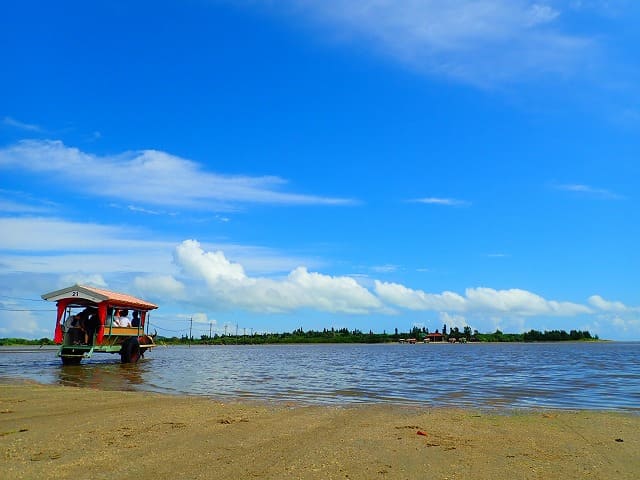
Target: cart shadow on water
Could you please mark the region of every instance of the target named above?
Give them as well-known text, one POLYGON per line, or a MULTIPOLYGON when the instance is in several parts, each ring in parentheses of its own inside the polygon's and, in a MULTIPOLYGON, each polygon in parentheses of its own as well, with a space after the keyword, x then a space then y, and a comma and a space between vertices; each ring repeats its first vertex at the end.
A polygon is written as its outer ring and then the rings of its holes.
POLYGON ((57 372, 57 383, 64 386, 68 386, 103 390, 120 391, 135 391, 144 389, 145 379, 145 375, 149 369, 147 361, 141 360, 140 362, 133 364, 98 362, 76 365, 66 365, 60 366, 57 372))

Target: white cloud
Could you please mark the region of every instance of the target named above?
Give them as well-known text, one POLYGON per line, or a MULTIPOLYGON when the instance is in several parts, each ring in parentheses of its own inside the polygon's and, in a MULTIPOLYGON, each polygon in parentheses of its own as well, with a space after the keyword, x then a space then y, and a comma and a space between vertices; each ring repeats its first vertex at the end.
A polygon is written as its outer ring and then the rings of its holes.
MULTIPOLYGON (((117 226, 67 221, 59 219, 36 217, 0 218, 0 248, 3 252, 0 268, 0 274, 19 272, 42 274, 70 275, 79 278, 98 272, 102 275, 131 272, 135 273, 144 272, 156 275, 173 274, 175 267, 171 263, 176 242, 158 240, 146 230, 130 226, 117 226)), ((242 265, 252 273, 288 272, 302 264, 318 267, 324 263, 317 259, 301 257, 262 247, 229 243, 206 243, 206 249, 222 250, 242 261, 242 265)))
MULTIPOLYGON (((562 32, 561 25, 554 25, 561 12, 547 4, 521 0, 376 0, 363 3, 349 0, 326 0, 322 2, 301 2, 289 0, 288 5, 293 4, 294 14, 328 28, 333 38, 343 42, 353 40, 365 42, 381 53, 420 71, 448 76, 473 84, 490 85, 514 78, 525 78, 544 73, 565 74, 574 72, 595 50, 593 41, 584 37, 562 32)), ((268 5, 281 11, 284 1, 268 5)))
POLYGON ((382 307, 381 302, 370 292, 351 277, 336 277, 308 271, 305 267, 299 267, 290 272, 285 278, 277 279, 248 276, 241 264, 229 261, 221 251, 207 253, 196 240, 187 240, 178 245, 175 254, 175 261, 190 282, 204 281, 206 285, 206 295, 200 291, 200 298, 207 297, 209 302, 257 311, 272 312, 289 312, 294 310, 308 308, 327 312, 358 313, 366 313, 382 307))
POLYGON ((396 265, 390 264, 387 264, 383 265, 379 265, 371 267, 371 270, 378 273, 390 273, 395 272, 400 268, 396 265))
POLYGON ((210 320, 205 312, 198 312, 190 316, 190 318, 193 322, 195 324, 207 324, 207 325, 216 323, 215 320, 210 320))
POLYGON ((43 203, 42 200, 34 199, 32 194, 23 192, 0 189, 0 212, 5 214, 9 213, 32 214, 43 214, 53 210, 53 205, 50 203, 43 203))
POLYGON ((421 198, 412 201, 419 203, 439 205, 450 206, 468 206, 471 204, 466 201, 452 198, 431 197, 421 198))
POLYGON ((594 187, 588 185, 582 184, 561 184, 555 186, 556 189, 566 191, 573 192, 599 198, 610 199, 619 199, 623 197, 606 189, 594 187))
POLYGON ((101 274, 90 274, 74 273, 70 274, 62 275, 59 280, 59 284, 61 288, 74 284, 84 285, 88 285, 100 288, 106 288, 109 286, 101 274))
POLYGON ((122 249, 149 248, 153 245, 165 245, 165 243, 136 239, 135 235, 142 237, 144 231, 130 228, 123 232, 122 227, 90 223, 75 222, 52 218, 38 217, 25 217, 15 218, 0 218, 0 229, 3 233, 0 237, 0 249, 19 251, 39 252, 54 251, 70 251, 75 252, 89 250, 98 250, 103 251, 114 248, 122 249))
POLYGON ((475 311, 504 312, 524 316, 546 315, 563 316, 571 316, 592 312, 587 306, 568 302, 560 302, 552 300, 547 300, 536 294, 520 289, 498 290, 480 287, 466 289, 466 297, 469 303, 469 308, 475 311))
POLYGON ((9 200, 0 199, 0 212, 7 213, 16 213, 31 214, 44 213, 50 210, 49 208, 40 206, 36 206, 9 200))
MULTIPOLYGON (((497 290, 483 287, 466 289, 463 294, 449 291, 430 293, 395 283, 375 281, 370 289, 352 277, 325 275, 298 265, 286 275, 260 276, 249 274, 243 264, 229 259, 222 251, 206 251, 198 241, 188 240, 174 246, 174 264, 168 251, 144 255, 143 250, 104 254, 99 253, 48 255, 41 257, 36 255, 3 257, 0 270, 0 282, 15 287, 19 284, 11 278, 27 279, 33 276, 38 291, 56 289, 77 282, 112 288, 127 285, 123 289, 163 305, 163 311, 178 307, 179 311, 203 312, 231 310, 249 312, 289 314, 305 309, 339 315, 364 314, 391 315, 408 311, 437 313, 440 322, 463 329, 467 325, 484 332, 498 329, 517 332, 535 328, 577 328, 571 324, 560 323, 559 317, 581 317, 581 325, 604 338, 636 338, 640 333, 640 321, 637 314, 638 309, 594 295, 588 299, 589 306, 546 299, 531 292, 519 289, 497 290)), ((38 323, 33 315, 19 325, 14 322, 15 316, 0 313, 0 326, 7 335, 45 336, 49 334, 47 323, 38 323)), ((155 316, 155 324, 171 330, 175 315, 163 316, 162 312, 155 316)), ((433 318, 430 314, 430 321, 412 318, 434 329, 433 318)))
MULTIPOLYGON (((606 339, 611 333, 606 328, 616 328, 626 336, 640 335, 639 309, 595 295, 588 298, 588 305, 546 299, 529 291, 518 289, 467 288, 462 294, 450 291, 430 293, 395 283, 357 279, 352 276, 334 276, 310 271, 303 258, 287 257, 269 249, 229 244, 203 244, 189 239, 180 243, 147 241, 145 231, 124 237, 123 228, 36 218, 0 218, 0 230, 9 234, 0 236, 0 248, 3 252, 0 268, 0 281, 8 290, 22 284, 42 292, 78 282, 139 293, 142 297, 166 305, 179 305, 188 311, 199 312, 227 310, 268 313, 290 313, 305 309, 336 314, 395 314, 407 311, 435 312, 451 326, 464 326, 462 322, 470 322, 482 332, 488 328, 515 329, 530 328, 540 329, 540 321, 533 322, 532 318, 582 317, 581 324, 588 318, 602 329, 596 332, 606 339), (77 235, 92 240, 78 244, 77 235)), ((47 336, 49 332, 33 323, 33 316, 22 326, 34 336, 47 336)), ((2 315, 1 327, 17 332, 12 316, 2 315)), ((557 328, 558 320, 553 320, 552 328, 557 328)))
POLYGON ((3 120, 3 124, 12 127, 27 131, 36 132, 42 132, 42 128, 38 125, 25 123, 8 116, 5 116, 3 120))
POLYGON ((609 301, 598 295, 592 295, 588 300, 591 305, 600 310, 607 312, 618 312, 616 313, 628 312, 640 309, 635 308, 627 306, 623 303, 618 301, 609 301))
POLYGON ((624 332, 626 334, 637 335, 640 331, 640 318, 624 318, 615 314, 613 317, 609 319, 609 323, 616 329, 620 332, 624 332))
POLYGON ((613 337, 621 340, 632 339, 637 339, 640 334, 640 307, 629 306, 619 301, 610 301, 605 299, 599 295, 592 295, 588 300, 590 305, 597 309, 594 324, 599 332, 601 337, 608 338, 613 337))
MULTIPOLYGON (((151 251, 123 249, 118 251, 69 254, 62 253, 45 255, 3 255, 0 264, 0 274, 16 273, 20 272, 37 275, 53 274, 62 277, 62 286, 70 284, 63 279, 71 279, 71 283, 75 283, 77 279, 90 278, 94 275, 100 275, 104 278, 111 277, 115 274, 142 273, 164 274, 170 265, 171 256, 169 251, 151 251)), ((97 280, 93 282, 98 287, 97 280)))
POLYGON ((375 286, 375 291, 382 300, 398 307, 414 310, 478 313, 487 314, 500 314, 518 316, 537 316, 541 315, 570 316, 591 313, 590 309, 586 306, 569 302, 561 302, 545 299, 533 293, 521 289, 498 290, 483 287, 466 289, 464 296, 451 292, 444 292, 440 294, 427 293, 421 290, 414 290, 399 284, 376 281, 375 286))
POLYGON ((327 197, 281 192, 286 183, 284 179, 274 176, 253 177, 240 175, 225 175, 207 171, 199 163, 156 150, 133 151, 111 156, 99 156, 84 152, 76 148, 66 146, 60 141, 23 140, 11 146, 0 149, 0 168, 31 172, 48 175, 52 180, 59 179, 74 183, 83 193, 145 205, 157 205, 205 210, 235 210, 239 204, 256 203, 299 205, 343 205, 355 203, 349 199, 327 197), (105 186, 104 171, 118 172, 118 181, 105 186))
POLYGON ((163 213, 163 212, 155 210, 145 209, 147 208, 140 207, 133 205, 129 205, 126 207, 129 211, 133 212, 142 213, 155 216, 164 214, 163 213))
POLYGON ((239 285, 248 280, 243 267, 237 263, 233 263, 226 259, 225 255, 222 251, 210 252, 205 252, 197 241, 191 240, 186 240, 176 247, 175 257, 175 261, 187 275, 204 279, 210 285, 214 285, 219 282, 234 283, 239 285))
POLYGON ((381 282, 376 279, 374 289, 376 293, 382 300, 395 306, 411 310, 454 311, 460 312, 465 310, 466 302, 465 298, 456 293, 447 291, 440 294, 435 294, 427 293, 421 290, 414 290, 397 283, 381 282))
POLYGON ((542 24, 549 23, 556 19, 560 14, 560 12, 547 5, 533 4, 528 9, 525 14, 525 26, 530 27, 542 24))

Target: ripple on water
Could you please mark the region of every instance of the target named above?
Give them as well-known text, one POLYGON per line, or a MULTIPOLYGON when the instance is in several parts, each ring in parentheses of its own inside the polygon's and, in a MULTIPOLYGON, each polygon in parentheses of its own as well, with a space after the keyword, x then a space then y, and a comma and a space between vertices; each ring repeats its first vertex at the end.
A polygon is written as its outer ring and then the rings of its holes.
POLYGON ((110 390, 145 390, 175 394, 191 394, 222 398, 238 398, 273 401, 290 401, 313 404, 387 403, 488 408, 547 408, 620 410, 640 413, 640 343, 576 343, 569 344, 369 345, 311 345, 156 348, 136 365, 120 365, 118 355, 95 355, 91 361, 78 366, 61 366, 54 350, 0 348, 0 376, 26 378, 40 382, 110 390))

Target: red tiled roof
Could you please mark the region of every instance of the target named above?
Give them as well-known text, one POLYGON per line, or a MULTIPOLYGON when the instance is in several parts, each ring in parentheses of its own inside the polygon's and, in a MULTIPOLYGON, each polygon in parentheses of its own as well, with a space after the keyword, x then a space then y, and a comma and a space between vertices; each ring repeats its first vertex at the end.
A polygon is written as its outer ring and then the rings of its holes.
POLYGON ((98 288, 94 287, 79 285, 80 287, 106 297, 113 302, 123 304, 120 306, 142 307, 149 309, 154 309, 159 308, 155 304, 139 299, 130 295, 98 288))
POLYGON ((106 302, 112 306, 119 307, 134 308, 144 310, 151 310, 159 307, 154 304, 127 294, 112 291, 95 287, 75 284, 75 285, 42 295, 43 300, 59 302, 63 301, 65 304, 76 303, 83 305, 88 302, 99 303, 106 302))

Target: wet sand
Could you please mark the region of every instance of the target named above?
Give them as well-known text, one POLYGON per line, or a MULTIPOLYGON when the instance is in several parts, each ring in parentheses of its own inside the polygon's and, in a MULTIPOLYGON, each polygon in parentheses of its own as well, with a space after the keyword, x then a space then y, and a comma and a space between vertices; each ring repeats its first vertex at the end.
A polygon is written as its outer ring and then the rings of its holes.
POLYGON ((546 411, 502 413, 471 410, 420 408, 387 405, 336 407, 255 404, 240 402, 223 403, 201 397, 173 396, 135 392, 112 392, 66 387, 1 383, 0 388, 0 470, 3 478, 20 479, 134 478, 139 479, 236 479, 255 478, 278 479, 625 479, 640 479, 640 415, 585 411, 569 412, 546 411))

